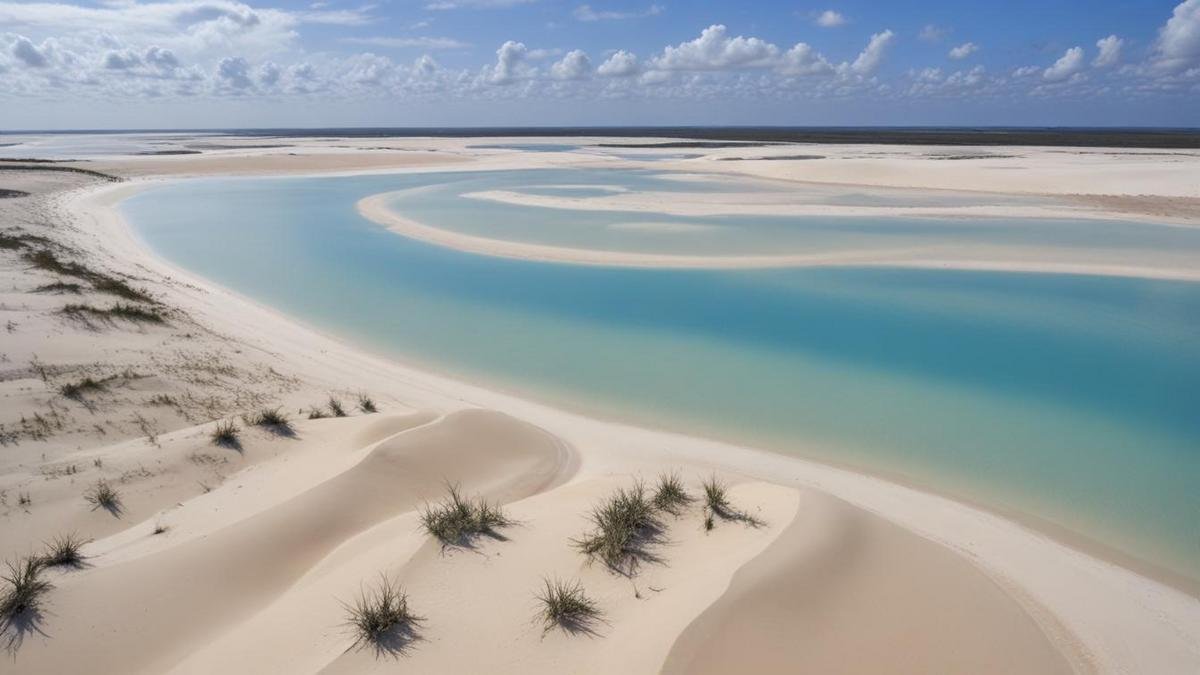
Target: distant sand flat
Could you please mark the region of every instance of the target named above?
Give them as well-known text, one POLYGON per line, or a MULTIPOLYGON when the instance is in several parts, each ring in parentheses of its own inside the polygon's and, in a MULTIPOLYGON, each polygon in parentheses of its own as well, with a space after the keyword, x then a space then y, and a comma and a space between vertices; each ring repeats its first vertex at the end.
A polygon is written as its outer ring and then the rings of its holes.
POLYGON ((976 259, 948 256, 944 248, 909 247, 803 254, 709 256, 611 251, 509 241, 454 232, 425 225, 400 215, 390 205, 399 192, 387 192, 365 197, 357 202, 356 209, 362 216, 399 234, 423 242, 469 253, 514 259, 584 265, 643 268, 694 269, 743 269, 801 267, 876 266, 1100 275, 1181 280, 1200 280, 1200 268, 1168 265, 1158 266, 1112 264, 1108 262, 1064 261, 1053 258, 1029 259, 1028 252, 1009 249, 996 249, 997 259, 988 259, 989 247, 980 246, 972 253, 976 259))

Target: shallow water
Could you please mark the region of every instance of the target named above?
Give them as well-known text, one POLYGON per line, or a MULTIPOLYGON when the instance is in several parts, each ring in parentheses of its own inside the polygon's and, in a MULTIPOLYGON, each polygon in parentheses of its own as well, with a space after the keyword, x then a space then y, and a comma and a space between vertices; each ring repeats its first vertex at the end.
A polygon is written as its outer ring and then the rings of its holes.
MULTIPOLYGON (((502 205, 455 196, 479 174, 415 175, 186 181, 150 189, 124 202, 122 210, 154 250, 185 268, 368 347, 554 403, 640 423, 728 439, 894 474, 997 507, 1030 513, 1182 574, 1200 580, 1200 414, 1200 284, 1105 277, 888 269, 790 269, 739 271, 640 270, 547 264, 484 257, 433 247, 395 235, 355 214, 354 202, 372 193, 448 183, 405 196, 404 208, 447 227, 486 228, 480 221, 496 222, 502 205)), ((632 172, 561 171, 499 173, 489 180, 536 186, 618 185, 632 190, 660 180, 682 194, 705 186, 632 172)), ((1124 246, 1123 236, 1178 236, 1178 229, 1114 223, 1112 233, 1072 232, 1075 225, 1032 221, 987 227, 988 235, 1071 242, 1084 234, 1092 244, 1124 246)), ((522 207, 531 224, 524 237, 568 229, 576 246, 601 227, 594 213, 522 207)), ((979 236, 974 224, 880 221, 860 228, 899 227, 915 236, 979 236)), ((812 242, 841 226, 792 219, 812 242)), ((518 237, 520 218, 515 210, 489 232, 518 237)), ((768 239, 776 230, 750 223, 746 237, 768 239)))

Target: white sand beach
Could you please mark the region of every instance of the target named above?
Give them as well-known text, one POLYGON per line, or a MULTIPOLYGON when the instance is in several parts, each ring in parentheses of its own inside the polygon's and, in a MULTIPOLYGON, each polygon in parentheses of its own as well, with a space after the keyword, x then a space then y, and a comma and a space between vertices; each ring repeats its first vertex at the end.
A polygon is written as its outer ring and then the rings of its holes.
MULTIPOLYGON (((0 186, 31 194, 0 201, 0 224, 15 243, 0 252, 0 308, 7 326, 0 349, 0 554, 9 559, 38 553, 51 538, 73 533, 86 541, 80 566, 45 569, 50 588, 39 611, 5 627, 0 672, 210 672, 783 673, 1200 673, 1200 597, 1186 584, 1035 528, 1032 523, 875 476, 727 443, 591 418, 380 356, 340 340, 164 261, 140 241, 115 206, 144 186, 187 176, 285 175, 609 165, 622 161, 602 152, 532 153, 469 149, 481 139, 288 139, 285 147, 216 150, 194 155, 99 159, 75 165, 132 180, 110 184, 91 176, 34 169, 0 172, 0 186), (590 531, 589 510, 614 491, 674 471, 697 499, 707 478, 726 483, 731 504, 750 518, 717 518, 708 530, 700 499, 661 517, 661 528, 633 573, 618 574, 571 544, 590 531), (421 528, 422 507, 445 496, 447 481, 503 506, 512 524, 466 545, 445 546, 421 528), (382 575, 401 583, 420 622, 380 649, 355 644, 344 607, 382 575), (575 632, 541 626, 537 596, 545 577, 580 581, 600 615, 575 632), (118 279, 149 296, 154 320, 62 313, 64 302, 107 307, 119 300, 97 289, 97 279, 118 279), (41 249, 88 269, 73 278, 26 257, 41 249), (119 505, 95 509, 83 496, 101 479, 119 490, 119 505), (249 425, 241 416, 277 407, 290 418, 287 428, 249 425), (242 429, 236 447, 213 444, 212 431, 223 420, 242 429), (332 396, 345 404, 349 416, 306 419, 332 396), (354 407, 366 394, 379 412, 354 407), (95 388, 63 388, 91 377, 95 388), (83 280, 82 288, 46 287, 83 280)), ((662 161, 655 168, 880 188, 974 191, 1064 198, 1059 213, 1149 218, 1182 228, 1200 225, 1200 154, 1025 148, 970 148, 984 159, 937 159, 961 147, 805 146, 821 160, 744 160, 785 151, 774 147, 706 150, 701 158, 662 161)), ((1031 260, 906 257, 904 250, 873 258, 781 256, 772 260, 612 254, 473 238, 417 224, 389 211, 381 194, 358 203, 362 214, 406 236, 474 253, 599 265, 739 267, 854 263, 1093 273, 1196 280, 1200 273, 1185 260, 1031 260)), ((639 209, 632 196, 612 194, 622 208, 639 209)))

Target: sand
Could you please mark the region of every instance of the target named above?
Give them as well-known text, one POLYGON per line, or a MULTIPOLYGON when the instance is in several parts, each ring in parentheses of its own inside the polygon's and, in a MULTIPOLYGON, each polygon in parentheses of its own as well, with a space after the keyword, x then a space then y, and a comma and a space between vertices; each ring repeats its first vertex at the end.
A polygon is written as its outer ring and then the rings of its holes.
MULTIPOLYGON (((1200 669, 1200 603, 1196 597, 979 508, 870 476, 752 449, 583 417, 365 353, 168 264, 146 250, 111 207, 139 184, 97 185, 84 176, 8 175, 4 186, 35 193, 24 201, 0 199, 0 215, 27 231, 59 241, 90 266, 130 278, 168 308, 166 325, 111 323, 88 327, 55 314, 65 301, 112 302, 91 289, 71 298, 31 292, 56 276, 32 269, 12 251, 0 251, 0 307, 9 323, 0 360, 0 409, 6 442, 0 465, 0 550, 7 556, 29 552, 54 535, 73 530, 91 539, 84 568, 46 573, 54 585, 39 616, 28 617, 4 667, 15 672, 425 672, 759 672, 1130 672, 1185 673, 1200 669), (615 574, 573 550, 570 541, 588 531, 587 509, 614 489, 676 469, 694 494, 711 473, 730 483, 732 501, 764 522, 760 528, 725 520, 706 533, 698 503, 665 520, 664 536, 633 578, 615 574), (517 524, 468 548, 443 548, 419 530, 419 507, 444 491, 444 480, 503 503, 517 524), (384 573, 402 583, 422 621, 411 641, 397 640, 388 653, 353 648, 342 605, 384 573), (604 612, 591 635, 542 630, 534 596, 544 576, 578 579, 604 612), (278 405, 295 421, 290 435, 248 427, 239 450, 211 445, 213 420, 278 405), (100 476, 116 483, 125 502, 119 515, 91 509, 80 494, 100 476), (86 374, 119 375, 127 368, 137 371, 80 401, 64 399, 57 388, 86 374), (332 393, 353 410, 347 418, 304 419, 332 393), (351 408, 359 391, 373 396, 382 411, 371 415, 351 408), (56 415, 42 431, 19 420, 56 415), (171 395, 172 404, 151 405, 157 395, 171 395)), ((428 169, 418 153, 393 153, 381 164, 322 148, 306 161, 333 170, 428 169)), ((519 160, 502 151, 472 154, 446 140, 408 142, 455 157, 456 166, 514 166, 563 158, 519 160)), ((189 155, 127 162, 147 175, 217 170, 189 155)), ((296 160, 246 159, 230 152, 221 170, 272 171, 296 160)))
MULTIPOLYGON (((1159 252, 1138 256, 1136 264, 1127 263, 1128 253, 1118 249, 1079 250, 1043 249, 991 245, 886 247, 796 254, 746 255, 683 255, 590 249, 504 240, 455 232, 426 225, 399 214, 389 206, 397 193, 387 192, 360 199, 355 208, 364 217, 406 237, 434 245, 470 253, 512 259, 612 267, 689 269, 741 269, 799 267, 882 266, 891 267, 1078 274, 1200 281, 1200 261, 1189 253, 1159 252)), ((1000 206, 983 209, 948 208, 937 212, 906 213, 902 215, 945 218, 953 215, 996 216, 1004 211, 1000 206)), ((511 194, 500 201, 563 208, 566 200, 511 194)), ((606 208, 623 211, 657 209, 654 199, 642 197, 636 203, 624 202, 606 208)), ((844 209, 842 215, 898 215, 897 208, 844 209)), ((690 214, 703 212, 707 200, 700 194, 686 210, 690 214)), ((1058 211, 1031 211, 1026 217, 1057 217, 1058 211)), ((821 207, 809 207, 804 214, 816 214, 821 207)), ((598 208, 589 201, 589 208, 598 208)))

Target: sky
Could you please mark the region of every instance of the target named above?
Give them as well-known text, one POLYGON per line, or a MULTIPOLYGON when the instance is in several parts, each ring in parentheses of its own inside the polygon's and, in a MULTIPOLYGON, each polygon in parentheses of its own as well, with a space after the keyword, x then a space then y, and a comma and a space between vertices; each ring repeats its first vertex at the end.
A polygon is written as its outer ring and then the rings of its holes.
POLYGON ((0 2, 0 130, 45 129, 396 126, 787 125, 1200 126, 1200 0, 824 0, 820 2, 635 0, 324 0, 313 2, 211 0, 64 2, 0 2))

